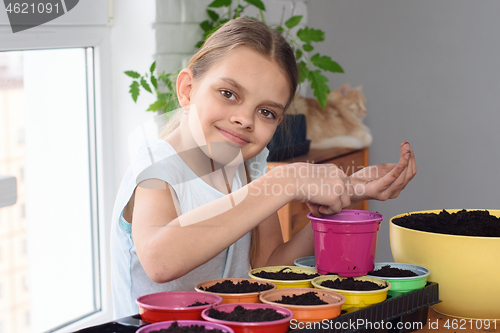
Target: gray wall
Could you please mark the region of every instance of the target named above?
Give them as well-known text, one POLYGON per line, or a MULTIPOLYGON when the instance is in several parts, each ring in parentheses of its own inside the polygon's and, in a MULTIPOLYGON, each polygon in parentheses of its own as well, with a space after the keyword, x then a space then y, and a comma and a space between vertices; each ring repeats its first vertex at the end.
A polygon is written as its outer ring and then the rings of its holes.
POLYGON ((499 166, 500 120, 500 2, 493 0, 474 1, 468 0, 424 0, 416 1, 382 0, 372 1, 364 0, 309 0, 309 26, 325 30, 327 39, 316 49, 323 54, 332 56, 345 69, 345 74, 329 74, 330 88, 336 88, 346 81, 355 86, 362 85, 367 101, 368 115, 364 122, 371 128, 374 139, 370 152, 370 164, 398 161, 398 145, 405 140, 410 142, 416 155, 418 174, 397 199, 381 202, 371 201, 370 209, 386 215, 378 237, 377 261, 392 261, 389 240, 389 218, 400 213, 421 210, 451 208, 499 208, 500 188, 499 166))

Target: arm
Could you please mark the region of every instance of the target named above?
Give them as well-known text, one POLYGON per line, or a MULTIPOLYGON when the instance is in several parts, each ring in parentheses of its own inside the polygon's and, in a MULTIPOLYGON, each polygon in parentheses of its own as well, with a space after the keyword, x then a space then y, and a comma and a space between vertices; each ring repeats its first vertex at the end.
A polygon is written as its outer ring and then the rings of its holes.
MULTIPOLYGON (((416 169, 415 158, 411 146, 406 142, 401 145, 400 149, 401 153, 399 163, 393 163, 376 165, 365 168, 350 176, 347 182, 348 189, 352 195, 351 198, 352 202, 363 200, 372 199, 384 200, 397 197, 416 173, 416 169), (354 186, 358 186, 357 188, 359 195, 354 191, 354 186)), ((277 213, 262 223, 259 229, 267 224, 275 224, 274 230, 267 226, 267 233, 258 235, 261 240, 259 246, 260 250, 254 261, 253 267, 257 267, 277 265, 293 265, 293 261, 297 258, 314 255, 314 237, 310 222, 296 235, 285 244, 281 236, 275 236, 280 227, 277 213)), ((319 205, 312 203, 308 203, 312 213, 316 216, 321 216, 319 209, 319 205)))
MULTIPOLYGON (((165 182, 157 180, 154 186, 146 186, 142 183, 136 189, 133 215, 132 232, 138 256, 145 271, 152 280, 159 283, 171 281, 180 277, 214 257, 263 221, 276 214, 277 210, 290 201, 296 200, 318 204, 327 212, 336 212, 346 205, 346 194, 338 195, 315 194, 311 195, 305 186, 312 183, 319 185, 321 181, 330 187, 344 186, 343 179, 339 177, 327 177, 336 167, 332 165, 320 172, 311 172, 309 177, 297 179, 292 171, 289 176, 278 175, 277 172, 284 171, 288 172, 300 167, 308 169, 319 169, 316 165, 301 164, 284 166, 273 170, 233 193, 233 198, 242 200, 236 206, 212 217, 207 217, 215 210, 219 210, 225 206, 228 195, 177 217, 174 200, 165 182), (289 189, 280 196, 272 195, 271 185, 289 189), (194 223, 181 227, 181 221, 194 223)), ((276 229, 277 217, 273 225, 263 224, 262 234, 266 234, 266 227, 278 231, 281 238, 281 231, 276 229)), ((269 257, 271 261, 282 257, 280 251, 269 257)), ((281 240, 274 241, 273 247, 279 246, 281 240)), ((258 258, 257 264, 263 263, 264 259, 258 258)))

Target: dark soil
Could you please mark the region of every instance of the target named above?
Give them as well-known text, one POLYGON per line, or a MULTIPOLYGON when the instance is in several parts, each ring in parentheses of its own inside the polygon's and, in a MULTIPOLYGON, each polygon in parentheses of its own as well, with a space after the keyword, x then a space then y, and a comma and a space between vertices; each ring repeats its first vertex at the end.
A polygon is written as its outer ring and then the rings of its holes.
POLYGON ((443 234, 485 237, 500 237, 500 218, 490 215, 488 211, 483 210, 469 211, 462 210, 455 213, 450 213, 443 209, 439 214, 431 213, 417 213, 402 217, 393 220, 394 224, 403 227, 415 230, 443 234))
POLYGON ((247 293, 258 292, 268 290, 273 288, 273 285, 269 284, 264 284, 256 282, 250 282, 246 280, 243 280, 235 284, 230 280, 224 280, 226 281, 219 282, 212 286, 203 288, 202 286, 200 289, 206 291, 220 293, 247 293))
POLYGON ((351 277, 342 280, 338 278, 334 280, 327 280, 322 282, 321 285, 328 288, 346 290, 366 291, 382 289, 386 288, 386 286, 381 286, 373 282, 369 281, 363 281, 355 280, 351 277))
POLYGON ((275 310, 270 308, 264 309, 246 309, 239 305, 234 308, 233 312, 228 313, 228 312, 219 311, 213 308, 209 308, 208 316, 216 319, 229 321, 242 322, 260 322, 280 320, 286 317, 275 310))
POLYGON ((369 273, 369 274, 373 276, 386 277, 410 277, 417 276, 419 275, 410 270, 401 269, 394 267, 389 266, 391 265, 385 265, 379 269, 369 273))
POLYGON ((328 303, 324 301, 314 292, 309 292, 299 295, 287 296, 283 295, 281 300, 277 300, 273 302, 284 304, 297 305, 319 305, 328 304, 328 303))
POLYGON ((313 274, 292 272, 290 268, 286 267, 277 272, 270 272, 262 271, 252 274, 258 277, 273 280, 306 280, 314 278, 321 275, 316 273, 313 274), (290 271, 285 271, 289 269, 290 271))
POLYGON ((150 331, 150 333, 223 333, 223 331, 219 329, 205 329, 205 327, 196 325, 186 326, 179 327, 177 322, 175 322, 167 329, 161 329, 157 331, 150 331))
POLYGON ((198 301, 196 301, 196 302, 192 304, 187 306, 188 307, 194 307, 206 305, 211 304, 207 302, 202 303, 198 301))

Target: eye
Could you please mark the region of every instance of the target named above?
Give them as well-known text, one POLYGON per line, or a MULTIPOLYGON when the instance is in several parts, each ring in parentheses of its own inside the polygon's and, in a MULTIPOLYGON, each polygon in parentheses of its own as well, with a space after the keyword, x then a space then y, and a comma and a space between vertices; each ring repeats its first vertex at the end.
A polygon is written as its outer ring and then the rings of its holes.
POLYGON ((272 119, 276 118, 275 114, 271 111, 267 109, 260 109, 259 111, 264 117, 268 118, 272 118, 272 119))
POLYGON ((234 100, 236 99, 234 94, 230 91, 226 90, 222 90, 220 91, 222 95, 226 98, 230 100, 234 100))

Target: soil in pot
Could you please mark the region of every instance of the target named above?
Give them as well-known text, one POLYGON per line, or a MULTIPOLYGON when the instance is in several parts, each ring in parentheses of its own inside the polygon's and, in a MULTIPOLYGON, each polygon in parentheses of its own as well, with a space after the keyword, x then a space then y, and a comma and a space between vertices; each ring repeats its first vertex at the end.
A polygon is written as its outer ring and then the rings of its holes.
POLYGON ((260 322, 280 320, 286 317, 275 310, 271 308, 260 309, 246 309, 240 305, 237 305, 232 312, 227 312, 219 311, 213 308, 209 308, 208 315, 209 317, 221 320, 229 321, 242 322, 260 322))
POLYGON ((373 282, 369 281, 354 280, 351 276, 342 280, 338 278, 334 280, 327 280, 322 282, 321 285, 328 288, 334 289, 347 290, 360 291, 364 291, 377 290, 386 288, 386 286, 381 286, 373 282))
POLYGON ((217 329, 207 329, 206 330, 204 326, 195 325, 185 326, 179 326, 177 322, 175 322, 167 329, 163 329, 151 331, 148 333, 225 333, 221 330, 217 329))
POLYGON ((389 266, 391 265, 386 265, 384 266, 383 266, 379 269, 369 273, 369 274, 373 276, 384 277, 410 277, 417 276, 419 275, 410 270, 401 269, 399 268, 389 266))
POLYGON ((194 307, 206 305, 211 304, 207 302, 202 303, 198 301, 196 301, 196 302, 192 304, 187 306, 188 307, 194 307))
POLYGON ((397 218, 392 221, 395 225, 415 230, 435 233, 466 236, 491 237, 500 237, 500 218, 490 215, 489 211, 483 210, 470 211, 462 210, 455 213, 450 213, 443 209, 439 214, 431 213, 416 213, 397 218))
POLYGON ((324 301, 314 292, 308 292, 303 294, 290 296, 283 295, 281 300, 276 300, 273 302, 277 303, 295 305, 321 305, 328 304, 328 303, 324 301))
POLYGON ((235 284, 230 280, 224 280, 226 281, 219 282, 209 287, 200 287, 201 290, 210 292, 221 293, 247 293, 258 292, 268 290, 273 288, 273 285, 269 284, 264 284, 256 282, 250 282, 246 280, 241 281, 235 284))
POLYGON ((317 273, 313 274, 303 273, 297 273, 290 270, 292 269, 286 267, 277 272, 273 272, 261 271, 252 274, 258 277, 273 280, 306 280, 314 278, 321 275, 317 273))

